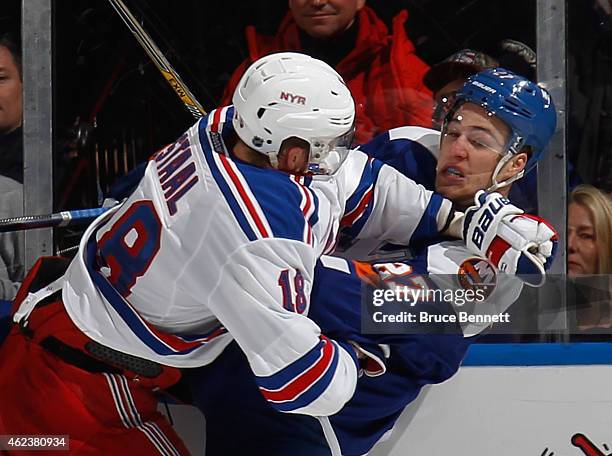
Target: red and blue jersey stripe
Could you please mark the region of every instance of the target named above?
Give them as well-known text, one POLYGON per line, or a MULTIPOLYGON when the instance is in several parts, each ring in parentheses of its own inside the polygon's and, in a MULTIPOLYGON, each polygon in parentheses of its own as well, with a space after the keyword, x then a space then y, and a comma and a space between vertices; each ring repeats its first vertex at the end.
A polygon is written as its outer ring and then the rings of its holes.
POLYGON ((227 150, 222 137, 224 131, 228 129, 231 122, 231 110, 227 108, 212 111, 206 118, 199 120, 199 139, 206 161, 214 179, 225 198, 234 216, 240 227, 250 241, 270 237, 271 230, 257 202, 251 193, 235 163, 226 156, 227 150))
POLYGON ((280 172, 274 172, 229 158, 223 138, 230 134, 234 130, 231 122, 233 111, 232 106, 212 111, 208 117, 202 120, 199 127, 199 137, 206 161, 216 182, 240 227, 250 241, 271 237, 299 240, 312 245, 312 227, 317 220, 318 200, 314 194, 303 181, 303 178, 280 172))
POLYGON ((220 324, 205 334, 189 335, 177 335, 165 333, 159 330, 142 318, 139 314, 121 294, 116 289, 100 271, 96 261, 97 247, 96 241, 93 233, 87 245, 86 265, 90 276, 92 280, 107 301, 130 329, 146 346, 159 355, 186 355, 207 344, 228 331, 220 324))
POLYGON ((424 242, 431 242, 431 239, 436 238, 440 231, 437 220, 438 218, 438 214, 442 207, 443 197, 433 192, 417 226, 411 236, 410 243, 417 245, 424 242))
POLYGON ((265 377, 256 376, 256 381, 262 394, 274 408, 280 411, 288 412, 308 406, 323 394, 330 384, 335 374, 338 363, 340 345, 321 334, 319 343, 312 349, 300 358, 273 375, 265 377))
POLYGON ((347 201, 345 212, 340 224, 343 232, 353 237, 357 236, 365 224, 373 209, 374 203, 374 188, 376 184, 380 170, 384 164, 370 157, 365 165, 356 189, 347 201))

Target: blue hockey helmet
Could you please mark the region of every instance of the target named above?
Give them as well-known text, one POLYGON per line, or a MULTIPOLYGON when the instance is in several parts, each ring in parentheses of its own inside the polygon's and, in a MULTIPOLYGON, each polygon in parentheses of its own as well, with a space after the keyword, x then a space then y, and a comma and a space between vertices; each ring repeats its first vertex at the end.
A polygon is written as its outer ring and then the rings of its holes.
POLYGON ((446 118, 448 122, 460 106, 468 102, 481 106, 489 112, 504 121, 511 131, 511 136, 506 147, 506 161, 513 155, 520 153, 528 145, 532 151, 525 172, 530 171, 542 157, 546 147, 556 129, 556 110, 551 97, 547 90, 525 78, 502 68, 491 68, 471 76, 457 93, 454 105, 450 110, 446 118))

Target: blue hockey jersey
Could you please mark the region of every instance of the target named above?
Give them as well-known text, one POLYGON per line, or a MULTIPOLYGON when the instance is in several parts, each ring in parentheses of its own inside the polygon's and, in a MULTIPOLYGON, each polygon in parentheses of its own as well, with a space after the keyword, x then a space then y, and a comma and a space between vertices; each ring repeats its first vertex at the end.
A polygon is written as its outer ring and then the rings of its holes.
MULTIPOLYGON (((371 282, 361 272, 363 265, 335 257, 322 257, 315 269, 309 316, 327 334, 334 339, 357 344, 380 362, 370 373, 359 378, 355 392, 350 400, 338 413, 328 417, 318 417, 319 423, 309 417, 279 414, 260 397, 242 352, 230 347, 210 366, 187 373, 195 402, 208 418, 207 454, 241 454, 248 448, 250 454, 359 455, 367 453, 380 438, 392 428, 404 408, 415 399, 424 385, 439 383, 451 377, 457 370, 469 345, 476 339, 475 335, 484 328, 457 327, 445 334, 361 334, 361 307, 364 283, 371 282)), ((443 281, 457 273, 463 261, 473 257, 457 241, 433 245, 405 264, 410 266, 413 275, 444 273, 443 281)), ((516 299, 521 289, 520 283, 507 276, 506 281, 500 280, 491 297, 494 312, 501 312, 516 299)), ((453 285, 436 282, 445 287, 453 285)))

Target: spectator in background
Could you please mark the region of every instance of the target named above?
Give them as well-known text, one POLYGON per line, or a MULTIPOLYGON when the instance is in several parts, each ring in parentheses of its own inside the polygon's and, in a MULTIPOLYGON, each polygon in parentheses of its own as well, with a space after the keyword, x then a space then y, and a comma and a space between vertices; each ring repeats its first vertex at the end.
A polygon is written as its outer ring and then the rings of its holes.
POLYGON ((433 128, 440 130, 446 114, 449 108, 453 103, 457 92, 463 85, 469 76, 473 75, 485 69, 498 67, 499 63, 490 56, 484 53, 470 49, 463 49, 453 54, 441 62, 431 67, 424 77, 424 84, 432 91, 435 104, 432 116, 432 122, 433 128))
POLYGON ((22 124, 23 111, 21 65, 21 56, 20 49, 10 35, 5 33, 0 35, 0 174, 13 179, 21 183, 23 182, 23 155, 22 124))
POLYGON ((374 11, 365 5, 365 0, 289 0, 289 11, 282 22, 275 37, 262 36, 251 26, 247 27, 246 34, 249 56, 235 71, 225 89, 221 105, 231 104, 231 96, 244 70, 254 61, 266 54, 279 51, 300 51, 322 60, 335 68, 345 80, 356 101, 356 143, 365 143, 379 133, 403 125, 431 126, 431 92, 423 83, 423 77, 429 66, 415 54, 414 45, 407 36, 404 27, 409 12, 403 10, 394 18, 391 36, 387 27, 376 15, 374 11))
MULTIPOLYGON (((23 214, 22 182, 23 178, 23 160, 22 123, 23 112, 21 68, 21 55, 19 47, 9 34, 0 34, 0 218, 14 217, 23 214)), ((18 232, 0 233, 0 300, 13 300, 24 274, 23 257, 23 232, 18 232)))
POLYGON ((536 56, 535 52, 525 44, 511 39, 507 39, 499 42, 500 56, 496 59, 485 53, 471 49, 463 49, 453 54, 441 62, 431 67, 424 77, 424 84, 432 91, 435 103, 432 119, 433 128, 440 130, 446 113, 453 101, 455 93, 464 84, 468 77, 488 68, 502 67, 510 70, 530 80, 535 82, 536 56))
POLYGON ((592 186, 588 185, 580 185, 573 190, 569 197, 570 202, 568 210, 568 274, 573 280, 576 286, 578 305, 576 317, 578 329, 605 328, 610 328, 612 324, 610 312, 612 294, 610 276, 612 272, 612 202, 609 196, 592 186))
MULTIPOLYGON (((0 300, 12 300, 16 295, 17 291, 24 276, 23 251, 24 246, 23 241, 23 231, 11 231, 13 232, 0 233, 0 300)), ((23 213, 23 206, 22 185, 10 178, 0 175, 0 219, 17 216, 23 213)))

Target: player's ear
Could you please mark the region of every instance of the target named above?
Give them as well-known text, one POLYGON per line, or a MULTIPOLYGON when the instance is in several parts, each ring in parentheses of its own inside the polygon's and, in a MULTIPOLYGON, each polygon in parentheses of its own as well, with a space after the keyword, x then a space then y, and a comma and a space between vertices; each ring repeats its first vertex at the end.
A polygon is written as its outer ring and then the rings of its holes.
POLYGON ((512 162, 513 170, 515 173, 522 171, 525 167, 527 163, 528 159, 528 154, 524 152, 521 152, 515 156, 511 162, 512 162))
POLYGON ((362 9, 365 6, 366 0, 357 0, 357 5, 356 10, 358 11, 362 9))
POLYGON ((304 166, 306 162, 306 152, 303 148, 297 147, 292 147, 285 150, 283 154, 279 158, 279 169, 287 172, 299 174, 305 171, 304 166))
POLYGON ((281 150, 278 155, 278 169, 284 171, 292 173, 302 173, 306 171, 306 166, 308 162, 309 152, 309 144, 305 141, 299 138, 289 138, 284 141, 281 147, 281 150))
POLYGON ((527 153, 523 152, 515 155, 504 167, 502 172, 503 176, 498 177, 498 181, 500 181, 513 177, 524 169, 527 163, 529 157, 527 153))

